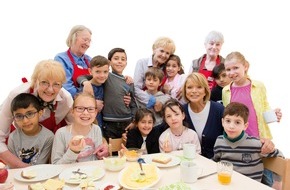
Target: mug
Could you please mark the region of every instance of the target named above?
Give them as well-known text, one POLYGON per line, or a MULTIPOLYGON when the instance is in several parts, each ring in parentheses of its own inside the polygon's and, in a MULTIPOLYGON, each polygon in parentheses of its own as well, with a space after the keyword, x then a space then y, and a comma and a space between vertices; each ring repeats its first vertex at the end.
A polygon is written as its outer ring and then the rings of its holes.
POLYGON ((180 164, 180 173, 181 181, 185 183, 192 183, 196 182, 198 177, 201 176, 202 172, 202 168, 199 167, 195 162, 191 161, 182 161, 180 164))
POLYGON ((194 159, 196 155, 196 145, 191 143, 187 143, 183 144, 183 157, 187 159, 194 159))
POLYGON ((269 110, 263 113, 263 115, 264 119, 267 124, 274 122, 275 122, 277 121, 277 117, 275 111, 276 110, 269 110))

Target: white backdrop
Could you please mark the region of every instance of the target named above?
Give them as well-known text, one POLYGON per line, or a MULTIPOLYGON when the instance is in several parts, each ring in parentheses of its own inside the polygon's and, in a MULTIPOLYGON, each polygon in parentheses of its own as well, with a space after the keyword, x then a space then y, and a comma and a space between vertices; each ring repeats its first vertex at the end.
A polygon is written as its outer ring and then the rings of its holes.
POLYGON ((285 91, 289 70, 287 70, 289 51, 289 24, 290 13, 286 5, 286 1, 252 1, 238 0, 234 1, 220 0, 186 1, 170 0, 124 1, 112 0, 101 1, 85 0, 81 1, 73 0, 56 0, 44 1, 30 0, 26 1, 19 0, 1 1, 0 6, 1 65, 0 78, 2 89, 0 95, 0 103, 6 98, 10 90, 21 84, 21 78, 26 76, 29 80, 35 64, 44 59, 54 58, 55 54, 67 50, 65 40, 72 26, 79 24, 85 25, 93 31, 91 48, 86 52, 91 56, 100 55, 107 56, 108 51, 115 47, 122 47, 127 51, 128 63, 125 74, 133 76, 136 61, 141 58, 149 56, 152 52, 152 44, 158 36, 168 36, 174 40, 177 47, 176 54, 180 56, 187 72, 191 60, 200 56, 205 52, 203 42, 207 33, 212 30, 218 30, 224 34, 225 40, 221 53, 224 57, 232 51, 240 51, 250 62, 250 76, 254 79, 263 81, 268 91, 268 99, 272 108, 279 107, 283 110, 283 118, 281 124, 270 124, 276 146, 282 150, 290 158, 290 151, 285 147, 290 142, 289 137, 290 111, 287 95, 285 91))

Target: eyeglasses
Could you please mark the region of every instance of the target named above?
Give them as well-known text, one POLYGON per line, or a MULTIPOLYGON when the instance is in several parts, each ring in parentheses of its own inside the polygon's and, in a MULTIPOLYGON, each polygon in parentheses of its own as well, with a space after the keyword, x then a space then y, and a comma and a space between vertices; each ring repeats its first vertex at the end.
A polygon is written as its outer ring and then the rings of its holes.
POLYGON ((75 106, 74 108, 77 112, 82 113, 86 110, 90 113, 95 113, 95 110, 98 108, 94 107, 87 107, 79 106, 75 106))
POLYGON ((24 117, 28 118, 26 119, 30 119, 34 118, 35 114, 39 112, 37 111, 33 112, 27 112, 27 113, 23 115, 24 114, 17 114, 13 116, 15 117, 13 117, 16 121, 20 121, 24 120, 24 117))
POLYGON ((58 90, 56 89, 60 89, 62 86, 62 84, 60 83, 54 83, 51 85, 49 82, 45 81, 41 81, 40 83, 39 81, 39 85, 43 88, 47 88, 51 86, 53 87, 51 88, 58 90))

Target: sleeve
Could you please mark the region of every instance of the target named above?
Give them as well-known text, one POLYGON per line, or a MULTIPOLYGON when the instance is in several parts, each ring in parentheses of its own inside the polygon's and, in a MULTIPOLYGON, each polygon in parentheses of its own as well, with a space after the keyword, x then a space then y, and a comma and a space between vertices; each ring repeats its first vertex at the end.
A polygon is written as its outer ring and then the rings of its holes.
POLYGON ((11 133, 9 136, 8 141, 8 145, 7 143, 8 149, 12 154, 13 154, 17 156, 16 150, 14 149, 16 149, 15 144, 15 142, 16 138, 12 137, 15 136, 13 134, 15 133, 11 133))
POLYGON ((72 96, 73 97, 74 97, 77 91, 77 89, 72 80, 73 71, 73 67, 69 59, 64 59, 66 58, 59 55, 56 55, 54 59, 56 61, 60 62, 62 64, 66 74, 66 83, 63 84, 63 87, 68 91, 69 91, 72 96))
POLYGON ((77 82, 79 85, 80 86, 84 85, 83 84, 83 82, 88 81, 92 79, 92 76, 90 75, 82 75, 78 77, 77 78, 77 82))
POLYGON ((219 141, 219 139, 217 139, 214 145, 213 152, 214 150, 214 157, 212 159, 217 162, 221 160, 221 152, 218 151, 219 141))
POLYGON ((50 158, 51 154, 52 148, 54 137, 53 133, 47 130, 44 135, 43 137, 45 140, 43 144, 42 151, 41 149, 40 155, 37 161, 37 164, 45 164, 49 163, 50 158))
POLYGON ((56 133, 54 139, 52 148, 51 159, 51 163, 54 164, 67 164, 76 162, 78 154, 76 153, 75 153, 68 148, 66 146, 67 143, 65 139, 65 135, 63 131, 62 133, 61 127, 56 133))
POLYGON ((139 60, 136 65, 135 67, 134 76, 134 80, 135 96, 138 101, 145 105, 147 105, 147 104, 149 100, 149 95, 143 90, 145 78, 145 72, 146 72, 142 66, 142 65, 145 60, 139 60))

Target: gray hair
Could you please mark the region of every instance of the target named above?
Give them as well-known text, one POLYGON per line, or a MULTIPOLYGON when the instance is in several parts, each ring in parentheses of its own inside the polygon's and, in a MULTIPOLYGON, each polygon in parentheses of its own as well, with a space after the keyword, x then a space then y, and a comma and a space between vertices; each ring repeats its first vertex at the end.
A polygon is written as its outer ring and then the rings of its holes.
POLYGON ((219 42, 222 44, 224 43, 224 38, 222 33, 217 31, 211 31, 206 37, 205 39, 205 43, 209 43, 210 41, 219 42))
POLYGON ((70 32, 67 38, 66 43, 68 47, 69 47, 73 46, 71 45, 75 43, 76 37, 78 32, 83 32, 81 31, 87 30, 92 36, 92 31, 90 29, 83 25, 77 25, 73 27, 70 32))

